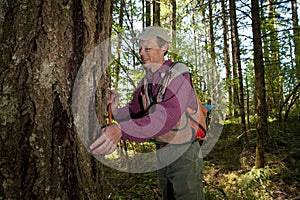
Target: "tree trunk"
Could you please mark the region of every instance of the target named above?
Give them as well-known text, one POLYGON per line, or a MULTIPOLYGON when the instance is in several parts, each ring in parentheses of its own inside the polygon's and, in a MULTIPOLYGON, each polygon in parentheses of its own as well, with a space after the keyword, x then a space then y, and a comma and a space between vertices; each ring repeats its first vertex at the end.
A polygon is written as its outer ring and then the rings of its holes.
POLYGON ((300 29, 298 17, 298 9, 296 0, 293 0, 291 1, 292 5, 292 17, 293 21, 294 37, 295 53, 295 57, 296 73, 298 81, 299 83, 300 81, 300 29))
MULTIPOLYGON (((204 90, 208 91, 207 92, 207 97, 208 97, 205 102, 208 104, 212 104, 211 99, 212 94, 211 93, 212 88, 212 84, 209 83, 210 80, 212 80, 211 73, 209 73, 210 69, 208 64, 205 69, 207 73, 204 73, 203 76, 204 80, 203 85, 204 90)), ((208 22, 207 15, 207 9, 200 9, 199 11, 201 16, 201 21, 203 26, 202 30, 203 32, 203 38, 200 39, 204 42, 204 46, 208 47, 209 45, 208 37, 209 39, 208 33, 207 20, 208 22)), ((202 62, 207 63, 209 63, 208 58, 210 57, 209 53, 210 52, 206 50, 204 51, 203 52, 203 58, 202 62)), ((207 4, 203 4, 205 3, 202 1, 198 2, 200 3, 199 7, 205 7, 206 8, 207 4)))
MULTIPOLYGON (((239 96, 239 115, 241 119, 241 131, 244 135, 244 139, 246 143, 248 140, 246 128, 245 113, 244 96, 243 77, 241 64, 240 53, 240 43, 238 35, 237 21, 236 19, 235 0, 230 0, 230 6, 232 10, 230 12, 232 16, 231 15, 231 19, 232 25, 231 23, 232 43, 232 51, 233 63, 234 67, 233 68, 238 70, 238 77, 239 93, 238 98, 239 96)), ((236 83, 235 82, 234 87, 236 87, 236 83)))
MULTIPOLYGON (((268 110, 272 112, 277 114, 282 103, 283 99, 282 93, 283 89, 281 85, 282 85, 282 77, 281 72, 279 50, 280 52, 279 46, 278 31, 276 25, 277 16, 276 18, 275 0, 267 0, 268 14, 268 20, 264 20, 262 23, 262 33, 266 36, 262 38, 264 45, 263 44, 264 51, 265 71, 266 77, 265 75, 267 91, 266 99, 268 106, 268 110)), ((263 15, 264 11, 261 11, 261 16, 264 17, 263 15)))
POLYGON ((224 0, 221 0, 222 14, 222 19, 223 33, 224 47, 223 51, 224 57, 224 62, 226 73, 226 85, 228 101, 228 113, 231 118, 232 115, 232 94, 231 79, 230 60, 229 50, 228 37, 228 26, 227 22, 228 18, 227 17, 226 4, 224 0))
POLYGON ((176 19, 176 13, 177 13, 176 9, 177 11, 176 0, 169 0, 171 1, 170 4, 170 22, 171 32, 170 30, 171 36, 171 42, 172 40, 171 44, 174 50, 175 48, 176 50, 176 22, 177 24, 176 19))
POLYGON ((209 7, 209 35, 210 43, 209 50, 211 61, 212 66, 211 73, 211 82, 210 87, 211 85, 211 90, 212 104, 218 104, 215 102, 219 102, 221 97, 219 96, 220 92, 218 81, 219 79, 217 69, 216 59, 215 44, 214 24, 213 19, 213 11, 212 0, 210 0, 208 1, 209 7))
POLYGON ((265 88, 264 69, 262 49, 261 33, 260 24, 259 9, 259 5, 258 0, 251 0, 252 27, 253 33, 254 60, 255 80, 255 90, 257 101, 257 124, 256 147, 256 153, 255 168, 260 168, 264 167, 264 136, 267 132, 267 109, 265 95, 265 88))
POLYGON ((232 92, 233 111, 233 115, 236 116, 240 115, 239 114, 238 112, 239 104, 239 95, 238 90, 239 92, 238 85, 238 78, 237 69, 238 71, 237 55, 238 41, 238 36, 236 31, 237 29, 236 13, 235 10, 236 9, 235 4, 235 0, 231 0, 229 1, 230 7, 230 19, 231 33, 232 53, 232 80, 233 78, 232 87, 233 91, 232 92))
POLYGON ((146 19, 146 27, 151 25, 151 4, 150 0, 146 0, 146 17, 145 15, 146 19))
POLYGON ((160 0, 153 0, 153 25, 156 26, 160 26, 160 0))
MULTIPOLYGON (((1 24, 0 46, 2 54, 0 58, 0 80, 1 84, 0 93, 1 159, 0 171, 1 183, 0 196, 4 199, 104 199, 103 192, 102 165, 93 158, 79 139, 74 123, 71 109, 73 84, 78 70, 85 57, 95 46, 109 37, 111 30, 111 23, 112 1, 90 2, 76 0, 68 1, 57 1, 47 0, 41 1, 13 0, 6 2, 1 24)), ((102 78, 99 84, 99 99, 104 100, 103 92, 107 86, 102 78)), ((108 45, 102 52, 103 60, 102 65, 108 65, 108 45)), ((98 111, 103 113, 106 106, 100 105, 98 111)), ((101 118, 99 122, 105 122, 101 118)))
MULTIPOLYGON (((118 88, 119 81, 120 77, 121 61, 121 56, 120 54, 122 42, 122 38, 121 34, 118 34, 117 39, 117 56, 115 64, 113 69, 114 75, 113 73, 114 77, 113 87, 116 91, 118 88)), ((124 14, 125 0, 121 0, 120 2, 119 13, 119 21, 118 25, 121 30, 123 30, 124 14)))

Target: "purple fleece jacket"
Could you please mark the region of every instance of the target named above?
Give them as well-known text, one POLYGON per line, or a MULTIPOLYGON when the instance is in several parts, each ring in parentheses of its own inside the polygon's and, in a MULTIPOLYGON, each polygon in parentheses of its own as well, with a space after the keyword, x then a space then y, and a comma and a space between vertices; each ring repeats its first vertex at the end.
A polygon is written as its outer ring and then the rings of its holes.
MULTIPOLYGON (((118 122, 122 130, 122 136, 123 140, 126 140, 139 142, 143 142, 169 132, 179 120, 182 114, 186 111, 187 107, 194 109, 196 108, 196 100, 193 88, 191 85, 190 73, 186 73, 173 79, 170 83, 165 94, 164 101, 158 103, 154 106, 150 107, 151 112, 147 115, 143 115, 137 118, 132 118, 133 115, 142 112, 142 106, 140 102, 141 89, 144 81, 140 81, 137 88, 134 92, 133 98, 129 104, 122 108, 118 108, 117 113, 114 117, 118 122)), ((157 95, 157 91, 164 75, 167 70, 172 64, 172 60, 167 60, 155 73, 147 72, 145 78, 147 78, 149 82, 153 82, 152 93, 157 95)))

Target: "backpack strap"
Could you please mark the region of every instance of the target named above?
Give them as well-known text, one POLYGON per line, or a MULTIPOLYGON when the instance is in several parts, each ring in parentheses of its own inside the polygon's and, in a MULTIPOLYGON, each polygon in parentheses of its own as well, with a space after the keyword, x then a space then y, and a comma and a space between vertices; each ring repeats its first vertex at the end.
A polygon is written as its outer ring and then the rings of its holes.
POLYGON ((162 80, 162 83, 161 83, 156 95, 155 96, 156 100, 158 97, 160 101, 163 101, 166 90, 172 80, 181 75, 187 73, 189 73, 189 69, 188 68, 184 63, 177 61, 175 63, 174 61, 167 71, 162 80))
MULTIPOLYGON (((200 138, 204 138, 206 134, 206 126, 205 121, 201 121, 201 119, 205 119, 205 118, 207 111, 203 106, 201 102, 194 89, 192 79, 190 76, 190 80, 196 100, 196 110, 192 111, 191 109, 187 109, 185 113, 185 115, 189 120, 189 124, 194 128, 195 132, 195 138, 199 139, 200 138)), ((188 68, 185 63, 179 62, 174 62, 170 67, 168 71, 163 78, 162 84, 161 85, 156 96, 157 97, 158 97, 160 101, 163 101, 166 90, 172 80, 181 75, 190 72, 188 68)), ((176 129, 172 129, 173 131, 175 130, 176 132, 176 129)))
MULTIPOLYGON (((177 144, 183 144, 192 141, 186 141, 190 139, 188 138, 193 138, 193 140, 197 140, 205 137, 206 133, 205 118, 204 112, 202 112, 200 104, 202 105, 199 99, 196 94, 192 83, 192 79, 190 79, 193 90, 197 101, 196 103, 197 105, 195 110, 188 108, 181 117, 174 127, 167 133, 156 138, 152 140, 156 143, 161 143, 168 144, 166 143, 177 144)), ((151 96, 156 100, 156 103, 163 101, 167 89, 172 80, 173 80, 181 75, 185 74, 190 72, 186 64, 179 62, 174 62, 168 69, 162 79, 161 83, 155 96, 151 96)), ((151 93, 147 93, 148 95, 151 93)))

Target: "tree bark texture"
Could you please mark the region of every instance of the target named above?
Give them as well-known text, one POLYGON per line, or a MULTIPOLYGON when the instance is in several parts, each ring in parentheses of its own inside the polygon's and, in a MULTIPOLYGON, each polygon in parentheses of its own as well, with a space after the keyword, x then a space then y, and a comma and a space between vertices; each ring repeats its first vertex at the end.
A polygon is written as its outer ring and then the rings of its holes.
POLYGON ((256 153, 255 168, 260 168, 264 167, 264 137, 267 133, 267 119, 268 115, 267 113, 266 96, 265 87, 264 70, 263 57, 262 48, 261 33, 259 11, 260 9, 258 0, 251 0, 251 4, 252 8, 251 7, 252 21, 253 38, 254 56, 254 60, 255 82, 255 96, 257 99, 257 107, 256 111, 257 115, 257 121, 256 148, 256 153))
MULTIPOLYGON (((72 90, 77 72, 86 55, 98 44, 109 37, 111 30, 111 23, 112 1, 105 0, 97 1, 64 0, 60 1, 46 0, 42 1, 34 0, 12 0, 10 1, 3 1, 0 26, 0 45, 1 50, 0 65, 0 110, 1 154, 0 177, 0 198, 7 199, 103 199, 102 165, 91 156, 79 139, 75 128, 71 109, 72 99, 72 90)), ((104 99, 103 90, 108 87, 100 80, 98 98, 104 99)), ((108 48, 103 52, 103 57, 108 58, 108 48)), ((99 112, 105 112, 100 100, 99 112)), ((103 64, 108 64, 107 58, 103 64)))

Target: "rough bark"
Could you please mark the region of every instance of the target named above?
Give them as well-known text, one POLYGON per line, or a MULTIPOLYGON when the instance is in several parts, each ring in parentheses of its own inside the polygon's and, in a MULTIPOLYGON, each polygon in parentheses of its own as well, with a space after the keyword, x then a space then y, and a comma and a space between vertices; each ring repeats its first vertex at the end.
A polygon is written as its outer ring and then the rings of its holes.
MULTIPOLYGON (((110 35, 112 1, 92 1, 68 0, 58 1, 46 0, 42 1, 34 0, 12 0, 4 3, 2 9, 5 16, 1 16, 0 46, 2 54, 0 58, 0 111, 1 152, 0 179, 1 183, 0 190, 0 196, 4 199, 104 199, 102 192, 102 165, 93 158, 79 139, 73 121, 73 117, 71 109, 73 84, 78 70, 86 55, 98 44, 110 35)), ((100 88, 107 88, 100 80, 99 84, 100 88)), ((103 112, 104 106, 99 106, 99 112, 103 112)), ((106 57, 108 49, 101 53, 106 57)), ((100 91, 99 99, 104 98, 100 91)), ((103 63, 108 62, 108 58, 103 63)))

